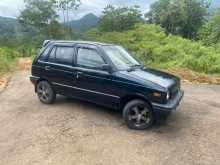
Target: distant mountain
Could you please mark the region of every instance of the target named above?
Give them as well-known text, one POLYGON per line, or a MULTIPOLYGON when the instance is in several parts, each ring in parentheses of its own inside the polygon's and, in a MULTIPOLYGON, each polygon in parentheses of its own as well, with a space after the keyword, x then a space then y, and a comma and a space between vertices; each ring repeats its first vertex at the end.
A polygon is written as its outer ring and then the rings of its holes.
MULTIPOLYGON (((0 15, 0 46, 6 44, 6 43, 15 41, 15 39, 20 39, 24 37, 25 36, 32 38, 37 35, 36 29, 30 26, 27 26, 19 24, 18 20, 14 18, 2 17, 0 15)), ((98 17, 91 13, 86 15, 85 16, 78 20, 74 20, 70 22, 70 24, 74 29, 76 33, 76 36, 81 36, 81 33, 88 31, 88 30, 97 26, 99 19, 98 17)))
POLYGON ((92 28, 97 27, 97 26, 99 19, 97 16, 91 13, 90 13, 86 15, 85 16, 78 20, 74 20, 70 22, 70 25, 77 31, 81 33, 85 32, 92 28))

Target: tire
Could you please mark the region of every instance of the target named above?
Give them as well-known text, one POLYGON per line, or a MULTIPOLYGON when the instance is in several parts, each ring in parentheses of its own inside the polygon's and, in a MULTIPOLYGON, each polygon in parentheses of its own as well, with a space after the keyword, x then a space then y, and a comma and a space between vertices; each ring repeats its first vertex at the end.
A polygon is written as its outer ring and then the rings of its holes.
POLYGON ((124 108, 123 111, 123 117, 125 121, 125 122, 130 129, 141 130, 143 130, 151 127, 153 123, 154 119, 154 115, 153 114, 152 109, 147 102, 146 102, 142 100, 133 100, 129 102, 128 102, 124 108))
POLYGON ((55 101, 56 97, 56 93, 55 92, 52 88, 50 84, 51 83, 49 83, 46 81, 40 81, 37 85, 36 90, 38 97, 41 102, 45 104, 51 104, 55 101))

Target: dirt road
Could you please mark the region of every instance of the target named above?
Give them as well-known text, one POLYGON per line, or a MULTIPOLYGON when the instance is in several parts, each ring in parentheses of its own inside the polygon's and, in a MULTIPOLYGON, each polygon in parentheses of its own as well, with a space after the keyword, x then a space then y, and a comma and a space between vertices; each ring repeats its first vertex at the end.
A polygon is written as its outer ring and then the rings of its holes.
POLYGON ((0 93, 0 165, 33 165, 37 164, 42 165, 46 164, 57 165, 81 165, 85 164, 94 165, 120 165, 124 164, 129 165, 186 165, 220 165, 220 86, 202 85, 184 85, 185 97, 181 107, 164 123, 149 130, 143 131, 137 131, 129 130, 124 124, 120 114, 104 108, 95 106, 91 104, 74 100, 66 99, 62 97, 58 98, 54 105, 49 106, 41 104, 34 93, 32 84, 29 81, 28 72, 17 72, 12 77, 6 89, 0 93))

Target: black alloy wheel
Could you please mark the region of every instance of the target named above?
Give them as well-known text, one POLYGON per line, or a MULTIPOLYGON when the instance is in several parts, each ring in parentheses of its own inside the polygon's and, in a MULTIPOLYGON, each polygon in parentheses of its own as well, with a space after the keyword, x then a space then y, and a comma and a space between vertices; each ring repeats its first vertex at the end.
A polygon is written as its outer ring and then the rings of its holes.
POLYGON ((152 110, 148 103, 142 100, 133 100, 129 102, 128 102, 123 111, 123 116, 126 123, 128 127, 132 129, 141 130, 149 128, 151 126, 152 126, 154 118, 153 115, 152 110))
POLYGON ((45 104, 49 104, 53 103, 56 97, 56 95, 50 84, 46 81, 41 81, 37 84, 37 88, 36 88, 38 96, 40 101, 45 104))

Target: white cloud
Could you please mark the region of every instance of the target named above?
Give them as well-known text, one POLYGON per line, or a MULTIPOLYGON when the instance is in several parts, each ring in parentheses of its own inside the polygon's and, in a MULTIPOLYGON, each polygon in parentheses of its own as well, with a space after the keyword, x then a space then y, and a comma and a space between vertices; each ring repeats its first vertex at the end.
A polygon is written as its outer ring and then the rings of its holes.
POLYGON ((0 15, 2 16, 13 17, 17 17, 24 6, 23 0, 0 0, 0 15))

